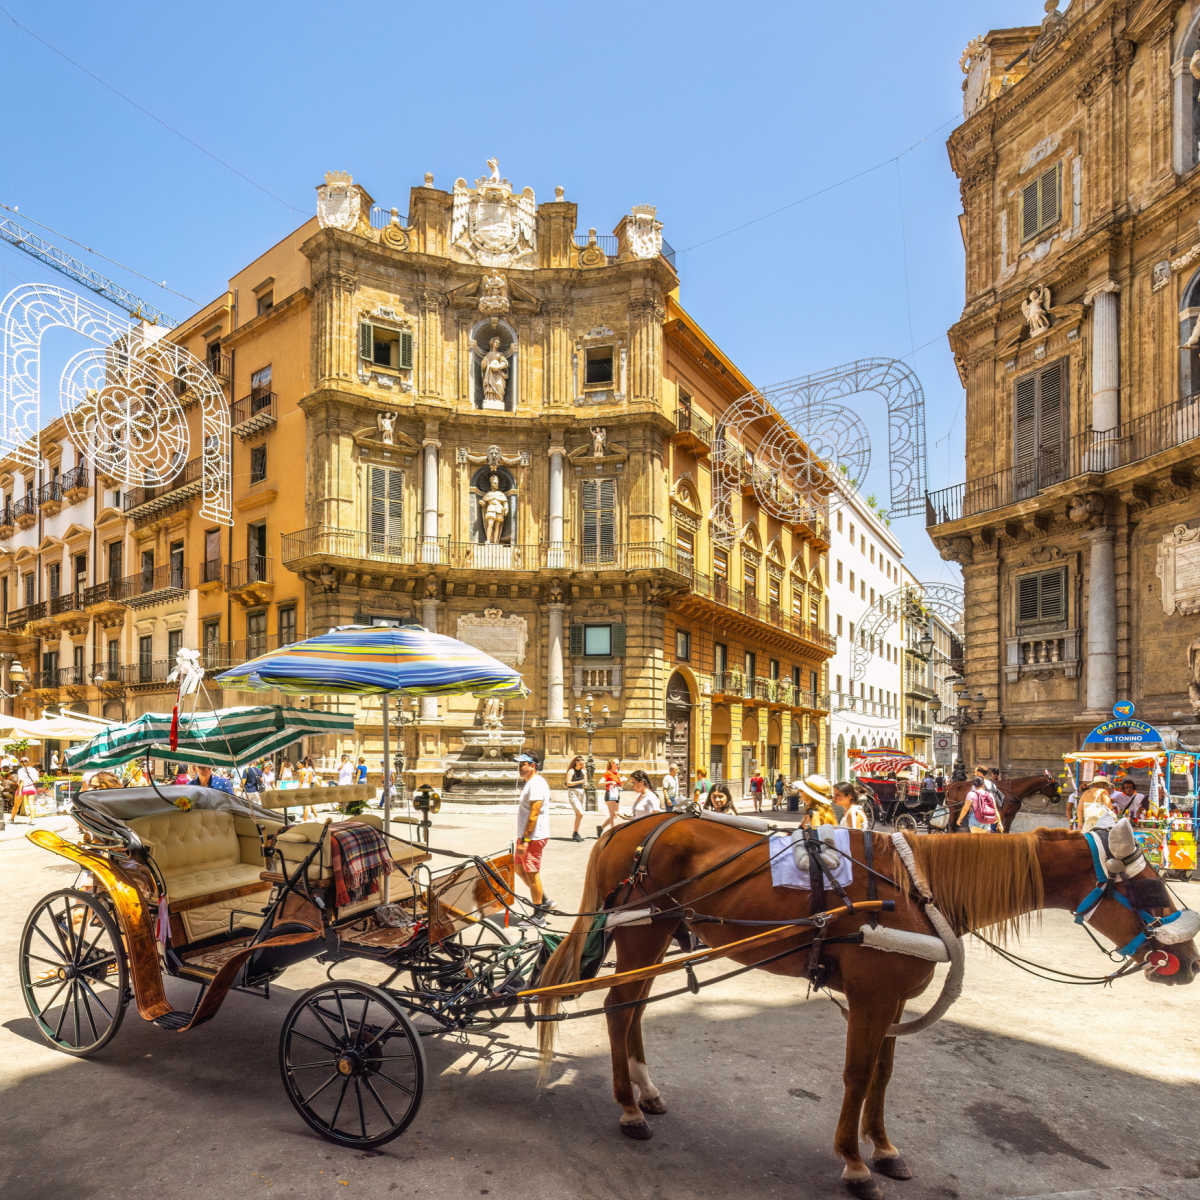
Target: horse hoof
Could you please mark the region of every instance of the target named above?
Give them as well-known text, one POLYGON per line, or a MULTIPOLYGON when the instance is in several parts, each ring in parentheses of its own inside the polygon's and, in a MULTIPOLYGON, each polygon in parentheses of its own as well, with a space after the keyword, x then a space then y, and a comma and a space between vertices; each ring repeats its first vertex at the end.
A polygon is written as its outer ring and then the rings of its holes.
POLYGON ((889 1178, 896 1180, 910 1180, 913 1176, 902 1156, 897 1155, 889 1157, 878 1157, 870 1160, 870 1165, 873 1170, 889 1178))
POLYGON ((662 1115, 666 1113, 667 1109, 665 1104, 659 1096, 651 1099, 643 1099, 639 1101, 639 1108, 645 1113, 651 1115, 662 1115))
POLYGON ((625 1136, 635 1140, 646 1141, 652 1138, 652 1132, 648 1124, 644 1120, 637 1122, 620 1122, 620 1130, 625 1136))
POLYGON ((843 1183, 848 1192, 859 1200, 884 1200, 884 1190, 874 1179, 868 1176, 861 1179, 844 1179, 843 1183))

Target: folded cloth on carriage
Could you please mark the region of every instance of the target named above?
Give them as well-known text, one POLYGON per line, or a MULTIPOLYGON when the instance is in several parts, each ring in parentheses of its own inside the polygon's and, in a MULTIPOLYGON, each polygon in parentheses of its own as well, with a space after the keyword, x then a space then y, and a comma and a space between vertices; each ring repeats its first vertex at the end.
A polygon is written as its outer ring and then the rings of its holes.
MULTIPOLYGON (((811 867, 809 853, 804 840, 804 831, 798 830, 790 834, 773 834, 769 840, 772 886, 799 888, 807 890, 811 888, 811 867)), ((819 855, 827 879, 845 888, 851 881, 853 876, 853 862, 850 856, 850 830, 842 827, 822 826, 814 830, 823 845, 819 855)))
POLYGON ((361 900, 375 891, 380 877, 392 873, 393 864, 386 839, 381 830, 360 821, 343 821, 330 828, 330 855, 334 882, 336 903, 340 906, 361 900))

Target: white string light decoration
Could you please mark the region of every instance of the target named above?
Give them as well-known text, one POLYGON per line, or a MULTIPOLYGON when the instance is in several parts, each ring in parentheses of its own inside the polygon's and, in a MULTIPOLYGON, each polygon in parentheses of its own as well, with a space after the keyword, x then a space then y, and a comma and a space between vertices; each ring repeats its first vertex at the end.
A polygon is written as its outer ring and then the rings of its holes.
POLYGON ((178 394, 189 391, 198 397, 201 410, 201 513, 209 520, 231 526, 231 469, 229 412, 221 387, 204 362, 167 338, 165 328, 134 324, 65 287, 28 283, 11 290, 0 305, 0 451, 36 469, 39 456, 37 436, 44 423, 41 408, 41 357, 43 337, 55 327, 70 330, 93 343, 68 359, 60 376, 59 405, 72 444, 93 467, 127 488, 165 486, 178 479, 192 456, 192 439, 178 394))

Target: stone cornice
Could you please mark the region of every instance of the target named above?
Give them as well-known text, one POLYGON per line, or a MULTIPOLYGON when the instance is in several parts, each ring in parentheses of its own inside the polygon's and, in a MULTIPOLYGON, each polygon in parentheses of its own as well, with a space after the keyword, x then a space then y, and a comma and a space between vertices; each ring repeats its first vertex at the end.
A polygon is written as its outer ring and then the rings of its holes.
POLYGON ((267 312, 256 316, 222 337, 221 342, 222 348, 235 348, 245 341, 251 339, 276 320, 300 310, 310 303, 312 295, 311 288, 301 287, 275 305, 267 312))

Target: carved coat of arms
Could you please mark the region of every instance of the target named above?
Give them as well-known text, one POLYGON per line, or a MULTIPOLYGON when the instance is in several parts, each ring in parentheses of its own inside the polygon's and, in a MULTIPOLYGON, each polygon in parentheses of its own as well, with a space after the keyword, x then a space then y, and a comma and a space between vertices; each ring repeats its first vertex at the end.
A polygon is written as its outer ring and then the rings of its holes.
POLYGON ((526 187, 519 196, 514 196, 511 183, 500 177, 497 159, 488 159, 490 174, 477 180, 473 189, 461 177, 454 184, 450 244, 470 260, 485 266, 534 266, 536 247, 536 202, 533 189, 526 187))
POLYGON ((318 224, 323 228, 331 227, 349 232, 358 227, 362 214, 362 193, 353 183, 352 175, 335 171, 325 173, 325 182, 317 188, 318 197, 317 210, 318 224))
POLYGON ((635 258, 644 259, 657 257, 662 251, 662 223, 656 219, 656 207, 651 205, 638 205, 631 208, 630 221, 627 228, 630 250, 635 258))

